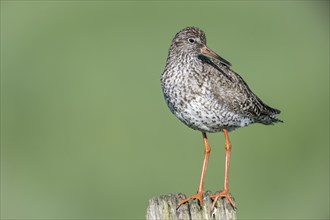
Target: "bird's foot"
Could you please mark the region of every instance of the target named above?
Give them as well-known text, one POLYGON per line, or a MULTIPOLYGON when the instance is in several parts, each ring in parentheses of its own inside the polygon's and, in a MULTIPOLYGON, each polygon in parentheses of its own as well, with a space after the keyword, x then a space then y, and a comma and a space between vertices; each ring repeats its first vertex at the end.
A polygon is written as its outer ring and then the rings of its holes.
POLYGON ((234 202, 230 194, 229 195, 229 190, 226 190, 222 191, 214 195, 213 195, 209 197, 213 199, 213 203, 211 209, 212 211, 219 197, 221 198, 222 197, 226 197, 231 204, 234 209, 236 209, 235 203, 234 202))
POLYGON ((198 192, 198 193, 189 197, 185 199, 180 201, 178 205, 179 206, 187 202, 192 199, 198 199, 199 201, 200 206, 202 206, 203 196, 203 192, 198 192))

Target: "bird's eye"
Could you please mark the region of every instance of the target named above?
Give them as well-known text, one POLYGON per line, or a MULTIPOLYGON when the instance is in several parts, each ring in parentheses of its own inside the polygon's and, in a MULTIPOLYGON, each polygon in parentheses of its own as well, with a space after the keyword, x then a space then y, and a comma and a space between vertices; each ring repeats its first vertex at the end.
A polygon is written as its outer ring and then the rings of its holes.
POLYGON ((187 40, 191 43, 194 43, 196 41, 192 38, 190 38, 187 40))

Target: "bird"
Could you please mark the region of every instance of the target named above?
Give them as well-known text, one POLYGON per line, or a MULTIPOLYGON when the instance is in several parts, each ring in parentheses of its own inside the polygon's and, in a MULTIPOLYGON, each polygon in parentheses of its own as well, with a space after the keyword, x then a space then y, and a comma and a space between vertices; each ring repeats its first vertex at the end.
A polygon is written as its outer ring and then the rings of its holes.
POLYGON ((196 198, 201 206, 203 202, 204 180, 211 149, 208 139, 207 133, 223 132, 225 140, 225 165, 224 186, 223 190, 211 196, 213 209, 218 199, 223 197, 227 198, 233 208, 237 208, 229 190, 229 172, 231 152, 232 145, 228 133, 238 128, 247 126, 254 123, 260 123, 266 125, 271 125, 283 121, 276 116, 281 111, 267 105, 253 93, 241 76, 231 69, 231 63, 219 55, 208 47, 204 31, 196 27, 186 27, 178 32, 174 37, 169 48, 166 64, 160 80, 164 98, 167 105, 171 112, 182 122, 189 127, 202 133, 204 145, 204 157, 199 185, 197 193, 179 202, 179 206, 196 198))

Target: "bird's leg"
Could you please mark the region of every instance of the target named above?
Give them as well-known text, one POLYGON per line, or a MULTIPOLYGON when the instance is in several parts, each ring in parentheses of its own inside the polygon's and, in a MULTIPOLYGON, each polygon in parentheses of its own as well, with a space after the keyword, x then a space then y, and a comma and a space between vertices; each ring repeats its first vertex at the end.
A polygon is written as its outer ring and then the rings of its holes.
POLYGON ((204 145, 204 158, 203 165, 202 169, 200 182, 197 194, 194 195, 189 197, 188 198, 183 200, 178 204, 179 206, 184 203, 192 199, 198 199, 200 204, 201 205, 202 205, 204 189, 204 180, 206 172, 208 162, 211 150, 207 137, 205 132, 203 132, 202 135, 203 135, 204 145))
POLYGON ((226 197, 234 208, 235 208, 235 204, 229 193, 229 186, 228 182, 229 174, 230 158, 231 152, 231 143, 229 138, 227 129, 223 129, 224 134, 225 138, 225 148, 226 152, 225 167, 225 173, 224 186, 224 190, 217 194, 211 196, 211 198, 215 198, 214 199, 211 210, 212 209, 213 209, 219 197, 226 197))

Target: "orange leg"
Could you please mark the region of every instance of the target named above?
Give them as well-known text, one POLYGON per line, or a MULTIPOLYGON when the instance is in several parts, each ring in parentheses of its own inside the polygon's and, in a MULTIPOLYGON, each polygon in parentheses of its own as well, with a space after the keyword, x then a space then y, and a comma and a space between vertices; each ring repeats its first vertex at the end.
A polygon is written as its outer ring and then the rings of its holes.
POLYGON ((211 150, 207 137, 205 132, 203 132, 202 135, 203 135, 204 145, 204 158, 203 165, 202 169, 200 182, 197 194, 194 195, 189 197, 188 198, 183 200, 178 204, 179 206, 184 203, 192 199, 198 199, 200 204, 201 205, 202 205, 204 189, 204 180, 206 172, 208 162, 211 150))
POLYGON ((214 199, 211 210, 212 209, 213 209, 215 205, 215 204, 219 197, 226 197, 234 208, 235 208, 235 204, 231 197, 231 196, 229 193, 229 186, 228 182, 229 174, 230 158, 231 152, 231 143, 229 138, 227 129, 224 129, 223 132, 224 132, 225 140, 226 144, 225 145, 226 152, 225 169, 225 175, 224 186, 224 190, 217 194, 211 196, 211 198, 215 198, 214 199))

